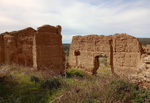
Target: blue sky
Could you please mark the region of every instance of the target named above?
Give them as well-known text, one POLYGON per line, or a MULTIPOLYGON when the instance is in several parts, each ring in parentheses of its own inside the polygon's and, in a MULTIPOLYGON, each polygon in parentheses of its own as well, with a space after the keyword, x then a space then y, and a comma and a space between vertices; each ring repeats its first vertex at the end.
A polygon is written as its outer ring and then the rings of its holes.
POLYGON ((109 35, 117 33, 127 33, 133 36, 138 37, 149 37, 150 39, 150 0, 0 0, 0 33, 7 31, 10 31, 22 29, 30 26, 36 29, 38 27, 45 24, 54 25, 52 26, 61 25, 62 27, 63 43, 70 43, 72 38, 72 36, 77 35, 100 34, 99 35, 103 34, 104 35, 109 35))

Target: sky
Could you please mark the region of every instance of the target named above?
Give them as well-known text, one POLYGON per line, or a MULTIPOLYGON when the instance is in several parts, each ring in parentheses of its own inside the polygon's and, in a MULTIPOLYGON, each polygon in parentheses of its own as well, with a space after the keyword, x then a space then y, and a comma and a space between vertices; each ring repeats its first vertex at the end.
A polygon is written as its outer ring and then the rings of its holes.
POLYGON ((87 35, 91 34, 106 35, 111 35, 117 33, 126 33, 133 36, 137 37, 150 38, 150 0, 0 0, 0 33, 12 31, 26 28, 27 27, 33 27, 34 29, 45 24, 48 24, 53 26, 60 25, 62 26, 62 29, 63 43, 71 43, 72 37, 72 36, 79 35, 87 35))

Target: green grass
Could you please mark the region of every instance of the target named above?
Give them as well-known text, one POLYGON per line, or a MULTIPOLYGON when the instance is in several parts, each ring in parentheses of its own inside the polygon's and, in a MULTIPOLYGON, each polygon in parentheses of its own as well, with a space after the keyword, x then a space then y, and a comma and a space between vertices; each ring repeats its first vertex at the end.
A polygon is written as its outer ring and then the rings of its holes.
POLYGON ((67 73, 67 76, 68 78, 77 77, 81 78, 89 76, 88 75, 88 74, 80 69, 68 69, 66 75, 67 73))
MULTIPOLYGON (((57 97, 61 91, 61 81, 57 80, 60 78, 54 79, 55 78, 50 78, 45 80, 42 78, 36 77, 36 76, 29 73, 29 71, 26 73, 22 68, 24 67, 17 67, 19 66, 13 67, 6 66, 8 67, 6 68, 12 68, 8 70, 6 74, 6 77, 2 78, 1 76, 0 81, 0 103, 2 102, 3 103, 49 103, 49 101, 54 99, 56 94, 57 97)), ((23 68, 26 69, 28 68, 23 68)), ((2 71, 2 68, 1 69, 2 71)))
POLYGON ((63 76, 54 77, 50 77, 50 76, 46 78, 42 76, 40 72, 33 72, 31 71, 27 68, 16 66, 4 66, 0 67, 0 73, 7 75, 2 77, 0 77, 0 103, 50 103, 50 101, 57 100, 53 103, 149 103, 150 101, 150 90, 146 90, 139 86, 135 84, 130 83, 128 80, 120 79, 113 78, 109 73, 105 73, 105 71, 103 71, 105 75, 100 74, 96 76, 92 76, 79 69, 68 69, 67 72, 67 79, 63 76), (5 68, 8 71, 4 71, 5 68))
POLYGON ((99 65, 100 65, 97 71, 97 75, 100 76, 112 76, 111 67, 107 62, 107 57, 99 57, 99 65))

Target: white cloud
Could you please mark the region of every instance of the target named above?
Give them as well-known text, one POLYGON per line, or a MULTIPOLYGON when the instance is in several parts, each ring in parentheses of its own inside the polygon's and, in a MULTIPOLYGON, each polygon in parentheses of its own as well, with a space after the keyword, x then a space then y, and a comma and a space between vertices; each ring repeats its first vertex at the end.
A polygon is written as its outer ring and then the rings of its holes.
POLYGON ((12 18, 11 18, 4 16, 0 16, 0 23, 3 24, 11 25, 15 24, 19 24, 19 22, 12 18))
POLYGON ((62 35, 63 33, 63 40, 64 42, 70 40, 71 42, 71 39, 72 35, 81 34, 85 35, 86 34, 111 34, 125 32, 134 36, 141 37, 150 37, 148 34, 150 34, 150 29, 149 31, 150 23, 150 1, 146 0, 138 0, 134 1, 126 0, 116 0, 114 3, 114 0, 82 0, 84 1, 76 0, 22 0, 0 0, 0 28, 1 28, 0 32, 5 32, 6 30, 10 31, 15 29, 15 30, 28 26, 37 27, 43 25, 43 24, 58 25, 58 24, 62 26, 63 30, 62 35), (3 28, 3 25, 5 25, 5 28, 3 28), (19 28, 14 28, 14 27, 18 27, 19 28), (6 28, 8 25, 8 29, 6 28))

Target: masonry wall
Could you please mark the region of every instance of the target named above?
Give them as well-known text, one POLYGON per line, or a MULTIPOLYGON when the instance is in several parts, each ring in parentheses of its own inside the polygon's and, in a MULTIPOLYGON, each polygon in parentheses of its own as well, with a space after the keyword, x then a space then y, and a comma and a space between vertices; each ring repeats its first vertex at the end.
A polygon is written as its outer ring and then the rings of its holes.
POLYGON ((64 55, 62 44, 61 28, 60 26, 54 27, 49 25, 45 25, 43 26, 38 28, 34 41, 34 51, 33 49, 34 57, 33 56, 34 64, 34 68, 41 69, 48 69, 56 73, 63 73, 64 71, 65 53, 64 55))
POLYGON ((0 35, 0 64, 3 64, 4 62, 4 44, 3 35, 0 35))
POLYGON ((107 62, 111 65, 111 69, 113 73, 120 74, 118 75, 124 74, 129 72, 130 73, 134 72, 134 71, 138 64, 139 59, 140 61, 141 52, 142 54, 142 49, 140 44, 137 38, 130 36, 126 34, 121 34, 119 35, 112 35, 108 36, 98 35, 78 36, 74 36, 70 47, 69 60, 69 64, 71 68, 80 68, 93 73, 99 68, 95 67, 97 66, 96 61, 96 57, 101 56, 106 56, 107 58, 107 62))
POLYGON ((16 56, 17 62, 15 63, 26 65, 24 66, 28 66, 32 67, 33 65, 33 49, 32 51, 33 47, 33 39, 36 32, 33 28, 27 28, 23 30, 20 30, 17 34, 17 52, 16 56))
POLYGON ((13 64, 13 63, 25 66, 30 66, 30 68, 33 64, 33 55, 32 51, 33 43, 33 38, 35 31, 35 30, 31 28, 27 28, 19 31, 9 32, 3 33, 4 41, 4 63, 9 64, 13 64))
POLYGON ((150 45, 143 45, 142 47, 145 53, 150 54, 150 45))
MULTIPOLYGON (((109 42, 110 38, 108 36, 108 38, 104 36, 92 35, 88 35, 90 36, 74 36, 72 40, 71 47, 70 45, 69 60, 69 64, 71 67, 72 68, 81 68, 87 71, 92 72, 94 68, 94 60, 96 56, 108 56, 106 57, 110 58, 110 47, 109 42), (100 45, 103 43, 105 45, 100 45), (75 53, 78 52, 78 54, 75 53)), ((108 59, 109 61, 108 62, 110 63, 110 60, 108 59)))
POLYGON ((30 27, 22 30, 10 32, 6 32, 2 34, 0 34, 0 64, 16 64, 31 67, 33 67, 38 70, 43 69, 48 69, 54 72, 55 73, 62 73, 64 70, 65 55, 63 51, 62 42, 61 30, 61 26, 56 26, 56 27, 48 25, 44 25, 44 26, 39 27, 37 31, 30 27))
POLYGON ((113 59, 114 69, 117 74, 121 75, 125 75, 127 76, 131 74, 135 74, 141 58, 141 56, 143 52, 142 46, 141 45, 137 38, 136 38, 132 36, 126 35, 128 34, 124 34, 122 35, 114 35, 113 38, 113 59))

